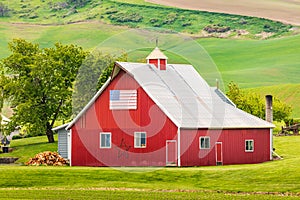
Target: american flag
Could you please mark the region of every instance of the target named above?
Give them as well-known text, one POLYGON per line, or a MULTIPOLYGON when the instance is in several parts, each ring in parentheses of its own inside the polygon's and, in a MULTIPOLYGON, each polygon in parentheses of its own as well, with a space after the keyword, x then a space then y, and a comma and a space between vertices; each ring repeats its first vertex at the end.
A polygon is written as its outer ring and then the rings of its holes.
POLYGON ((137 90, 110 90, 110 109, 113 110, 132 109, 137 109, 137 90))

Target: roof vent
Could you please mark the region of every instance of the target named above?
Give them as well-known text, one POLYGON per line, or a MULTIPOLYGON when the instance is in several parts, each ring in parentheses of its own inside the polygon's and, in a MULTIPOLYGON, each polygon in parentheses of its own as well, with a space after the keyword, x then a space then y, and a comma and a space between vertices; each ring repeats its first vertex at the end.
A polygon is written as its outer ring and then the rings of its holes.
POLYGON ((162 70, 166 70, 167 61, 168 57, 164 55, 164 53, 157 47, 147 56, 146 60, 147 58, 147 64, 154 64, 158 69, 162 70))

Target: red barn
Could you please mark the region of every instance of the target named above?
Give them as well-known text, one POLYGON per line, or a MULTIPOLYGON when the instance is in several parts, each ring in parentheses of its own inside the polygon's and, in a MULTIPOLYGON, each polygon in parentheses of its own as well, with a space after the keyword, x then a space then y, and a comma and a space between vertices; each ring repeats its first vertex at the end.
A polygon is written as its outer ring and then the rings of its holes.
POLYGON ((258 163, 272 160, 272 124, 236 108, 234 104, 218 89, 210 87, 191 65, 167 64, 167 57, 156 47, 153 52, 147 58, 147 63, 138 63, 116 62, 112 73, 109 79, 85 107, 67 127, 70 131, 70 163, 74 166, 195 166, 220 165, 250 163, 258 163))

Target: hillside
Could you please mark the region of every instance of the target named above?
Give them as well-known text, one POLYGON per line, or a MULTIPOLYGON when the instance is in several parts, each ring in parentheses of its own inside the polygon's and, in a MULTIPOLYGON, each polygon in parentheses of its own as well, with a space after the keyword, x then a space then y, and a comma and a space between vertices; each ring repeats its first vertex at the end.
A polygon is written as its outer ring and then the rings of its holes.
POLYGON ((300 16, 299 12, 300 8, 300 0, 265 0, 261 1, 245 0, 231 0, 227 1, 209 0, 193 0, 189 1, 173 0, 145 0, 148 2, 165 5, 178 7, 187 9, 200 10, 214 12, 226 13, 243 15, 248 16, 255 16, 274 20, 292 24, 300 26, 300 16))
POLYGON ((247 89, 247 91, 249 91, 257 93, 261 95, 262 96, 264 96, 268 94, 277 95, 275 96, 288 104, 292 106, 293 110, 292 116, 296 118, 299 118, 300 114, 300 106, 299 102, 300 96, 299 87, 300 89, 300 85, 299 83, 297 84, 284 84, 272 86, 269 86, 254 88, 247 89))
POLYGON ((169 7, 165 7, 149 4, 140 5, 133 2, 127 3, 125 2, 109 0, 105 1, 92 0, 88 1, 82 1, 87 3, 79 4, 66 3, 71 1, 50 1, 52 2, 34 0, 34 1, 3 0, 2 4, 7 7, 7 13, 2 17, 0 17, 0 21, 5 22, 16 22, 54 25, 65 24, 87 21, 100 21, 109 24, 120 25, 137 28, 162 28, 194 35, 198 36, 233 37, 259 38, 272 37, 276 37, 291 31, 292 26, 278 22, 260 18, 226 14, 187 10, 169 7))
MULTIPOLYGON (((238 83, 240 87, 260 89, 260 87, 269 86, 281 87, 281 85, 290 84, 292 94, 300 94, 296 86, 300 81, 298 74, 300 70, 299 65, 300 37, 289 30, 291 26, 263 19, 232 15, 183 10, 149 4, 141 0, 111 1, 92 1, 85 6, 76 8, 76 12, 71 12, 73 7, 61 5, 58 0, 49 2, 36 0, 30 1, 5 0, 1 1, 11 9, 10 16, 0 17, 0 31, 1 35, 0 42, 0 59, 10 55, 6 44, 14 38, 23 38, 39 44, 42 48, 51 46, 56 42, 61 42, 65 44, 77 44, 85 49, 92 50, 97 47, 101 47, 101 43, 121 33, 124 35, 134 27, 137 28, 152 27, 151 30, 163 30, 167 32, 164 28, 180 31, 185 35, 192 36, 199 45, 196 50, 200 48, 207 52, 210 62, 215 63, 217 72, 220 72, 225 86, 231 81, 238 83), (205 38, 210 36, 202 34, 205 26, 217 24, 224 27, 230 27, 230 31, 225 34, 221 33, 211 33, 211 37, 226 37, 231 39, 205 38), (264 36, 258 34, 267 31, 271 31, 269 36, 274 39, 256 40, 264 36), (128 14, 136 13, 134 20, 121 18, 128 14), (238 34, 238 30, 244 30, 248 35, 238 34)), ((137 42, 134 34, 131 33, 121 40, 134 49, 130 54, 130 61, 138 61, 150 51, 152 46, 147 49, 142 49, 145 42, 137 42)), ((299 110, 299 98, 291 98, 287 101, 292 104, 295 109, 293 116, 300 117, 299 110)), ((170 58, 169 62, 187 62, 178 58, 178 55, 167 53, 170 58)), ((283 96, 283 90, 274 90, 274 96, 283 96)), ((203 77, 210 75, 203 73, 203 68, 198 70, 203 77)), ((116 46, 121 43, 115 43, 110 46, 116 46)), ((191 53, 196 49, 190 49, 191 53)))

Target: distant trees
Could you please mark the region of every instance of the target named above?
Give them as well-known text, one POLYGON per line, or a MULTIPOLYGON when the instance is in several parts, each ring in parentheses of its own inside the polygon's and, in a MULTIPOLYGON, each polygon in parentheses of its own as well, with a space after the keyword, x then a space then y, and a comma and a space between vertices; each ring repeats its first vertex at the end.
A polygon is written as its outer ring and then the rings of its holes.
POLYGON ((50 143, 54 141, 52 129, 54 124, 57 119, 70 117, 71 113, 71 104, 73 83, 77 75, 78 70, 87 54, 82 48, 72 45, 64 45, 57 43, 54 47, 41 49, 37 44, 33 44, 21 39, 15 39, 8 45, 12 53, 9 57, 4 59, 0 65, 0 68, 7 70, 10 75, 4 75, 2 70, 0 85, 3 98, 8 99, 13 108, 14 114, 6 128, 9 132, 18 125, 25 126, 31 135, 37 135, 42 133, 46 134, 50 143))
POLYGON ((7 6, 1 2, 0 3, 0 17, 8 16, 9 14, 9 10, 8 6, 7 6))
POLYGON ((67 0, 65 1, 69 4, 75 5, 75 7, 82 7, 89 3, 91 0, 67 0))
POLYGON ((89 101, 107 80, 111 74, 115 61, 127 61, 127 54, 124 53, 120 56, 114 56, 109 54, 105 54, 101 52, 95 51, 87 56, 79 71, 74 87, 73 102, 72 101, 73 111, 74 115, 78 114, 82 109, 89 101))
MULTIPOLYGON (((236 105, 239 108, 244 111, 254 115, 260 118, 265 119, 265 100, 259 95, 260 94, 241 91, 237 84, 233 82, 232 82, 228 84, 228 91, 226 94, 236 105)), ((291 107, 278 99, 278 98, 274 97, 273 102, 273 119, 276 121, 288 120, 289 117, 292 111, 291 107)))

